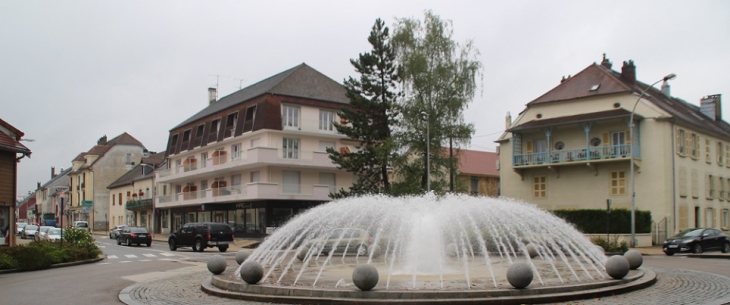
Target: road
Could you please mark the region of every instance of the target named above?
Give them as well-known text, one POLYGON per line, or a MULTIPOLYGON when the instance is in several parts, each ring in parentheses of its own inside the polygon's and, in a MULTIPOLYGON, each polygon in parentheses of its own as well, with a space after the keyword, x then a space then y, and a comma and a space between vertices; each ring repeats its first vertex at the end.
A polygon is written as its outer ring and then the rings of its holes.
POLYGON ((164 243, 154 241, 152 247, 140 246, 118 246, 115 241, 103 236, 95 236, 97 244, 101 249, 106 257, 103 261, 97 263, 68 267, 18 273, 0 274, 0 303, 4 305, 21 304, 77 304, 81 305, 122 304, 118 299, 119 292, 124 288, 135 283, 158 279, 201 270, 207 270, 205 264, 210 256, 221 253, 229 260, 234 260, 235 252, 220 253, 215 249, 209 249, 201 254, 186 248, 171 252, 164 243))

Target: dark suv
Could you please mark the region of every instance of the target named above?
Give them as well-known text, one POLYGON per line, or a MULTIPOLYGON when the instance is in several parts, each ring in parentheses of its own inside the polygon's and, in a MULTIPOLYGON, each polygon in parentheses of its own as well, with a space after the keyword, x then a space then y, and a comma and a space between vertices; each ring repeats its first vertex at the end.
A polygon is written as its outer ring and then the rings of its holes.
POLYGON ((179 247, 192 247, 193 251, 198 252, 202 252, 205 248, 212 247, 218 247, 220 252, 225 252, 233 241, 233 231, 229 225, 221 223, 212 223, 207 222, 203 223, 188 223, 183 225, 178 231, 173 233, 169 238, 168 242, 170 251, 174 251, 179 247))

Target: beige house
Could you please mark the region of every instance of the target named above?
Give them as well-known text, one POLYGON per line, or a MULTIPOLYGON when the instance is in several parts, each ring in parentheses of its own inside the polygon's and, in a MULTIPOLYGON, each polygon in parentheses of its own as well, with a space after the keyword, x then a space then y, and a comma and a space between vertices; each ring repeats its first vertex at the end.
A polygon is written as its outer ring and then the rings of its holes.
POLYGON ((95 146, 88 151, 80 154, 72 161, 72 169, 69 175, 70 188, 68 205, 70 221, 84 220, 89 222, 93 230, 102 231, 109 229, 109 204, 111 195, 107 186, 130 170, 134 160, 140 160, 145 149, 143 144, 127 133, 124 133, 108 141, 106 136, 101 137, 95 146))
POLYGON ((158 181, 161 185, 156 204, 164 234, 188 222, 207 221, 227 223, 234 227, 236 236, 257 237, 264 236, 304 210, 331 200, 328 195, 340 188, 350 188, 354 175, 338 169, 330 160, 325 148, 330 147, 344 151, 353 149, 344 135, 338 134, 332 123, 338 119, 336 112, 349 103, 343 86, 305 64, 301 64, 217 100, 215 89, 209 89, 210 97, 206 106, 188 119, 171 129, 167 147, 168 169, 158 171, 158 181))
POLYGON ((118 225, 138 226, 147 228, 151 232, 159 233, 159 225, 156 226, 154 215, 154 199, 156 191, 155 178, 156 168, 164 161, 164 152, 160 153, 148 152, 144 151, 142 159, 139 162, 128 165, 132 168, 126 173, 113 182, 107 187, 111 195, 109 199, 109 226, 112 228, 118 225))
POLYGON ((607 199, 612 200, 612 208, 631 208, 631 188, 630 161, 634 156, 635 206, 637 210, 650 210, 654 224, 652 234, 637 234, 637 246, 643 246, 662 241, 666 235, 691 227, 728 228, 730 199, 730 127, 721 117, 721 100, 719 95, 712 95, 701 98, 699 106, 671 96, 670 88, 666 81, 657 89, 636 79, 636 67, 632 61, 624 62, 621 72, 611 70, 612 63, 604 57, 602 64, 592 64, 572 77, 564 78, 558 86, 530 102, 513 122, 508 116, 506 133, 497 141, 500 145, 501 187, 502 195, 533 203, 545 209, 605 209, 607 199), (630 130, 630 118, 635 105, 633 136, 630 130))
MULTIPOLYGON (((469 194, 482 196, 499 197, 499 177, 500 173, 497 167, 499 162, 499 155, 493 152, 460 149, 457 151, 459 160, 457 180, 459 181, 460 186, 457 190, 463 189, 469 194)), ((448 149, 443 150, 448 151, 448 149)))

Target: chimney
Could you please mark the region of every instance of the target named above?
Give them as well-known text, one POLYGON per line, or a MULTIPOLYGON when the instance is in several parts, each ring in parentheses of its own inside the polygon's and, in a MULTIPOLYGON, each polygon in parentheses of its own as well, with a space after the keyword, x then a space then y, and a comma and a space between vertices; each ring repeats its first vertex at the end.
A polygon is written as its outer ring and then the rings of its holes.
POLYGON ((603 53, 603 61, 602 59, 601 65, 607 68, 607 69, 611 69, 612 67, 612 63, 607 59, 606 54, 607 53, 603 53))
POLYGON ((217 99, 217 90, 218 89, 210 87, 212 88, 208 88, 209 98, 209 104, 213 104, 217 99))
POLYGON ((52 179, 56 176, 55 171, 55 167, 51 167, 51 179, 52 179))
POLYGON ((668 83, 668 81, 664 80, 661 87, 661 91, 665 96, 670 97, 671 97, 670 90, 670 86, 668 83))
POLYGON ((700 112, 711 119, 715 121, 722 121, 721 104, 721 97, 720 93, 715 95, 709 95, 701 99, 700 104, 700 112))
POLYGON ((624 61, 622 67, 621 76, 625 79, 633 83, 636 81, 636 67, 634 64, 633 60, 629 60, 628 62, 624 61))
POLYGON ((40 189, 41 187, 41 183, 39 182, 37 182, 37 189, 40 189))
POLYGON ((512 123, 512 121, 511 117, 510 112, 507 112, 505 119, 505 123, 506 125, 505 129, 509 129, 512 123))
POLYGON ((107 143, 107 136, 105 135, 100 138, 99 139, 97 143, 97 145, 106 145, 107 143))

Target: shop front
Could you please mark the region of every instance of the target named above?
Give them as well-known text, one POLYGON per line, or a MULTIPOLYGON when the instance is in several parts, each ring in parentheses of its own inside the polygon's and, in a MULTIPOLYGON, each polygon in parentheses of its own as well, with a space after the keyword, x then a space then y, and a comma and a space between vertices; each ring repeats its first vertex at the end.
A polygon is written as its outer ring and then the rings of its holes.
POLYGON ((125 210, 133 212, 132 213, 129 218, 131 225, 135 226, 144 227, 151 231, 152 227, 152 217, 153 199, 143 199, 141 200, 133 200, 127 201, 125 206, 125 210))
POLYGON ((201 206, 202 214, 208 221, 228 224, 233 228, 235 237, 260 238, 273 233, 278 228, 282 226, 296 215, 306 210, 323 203, 322 202, 300 201, 271 201, 263 201, 232 203, 218 204, 204 204, 201 206))

